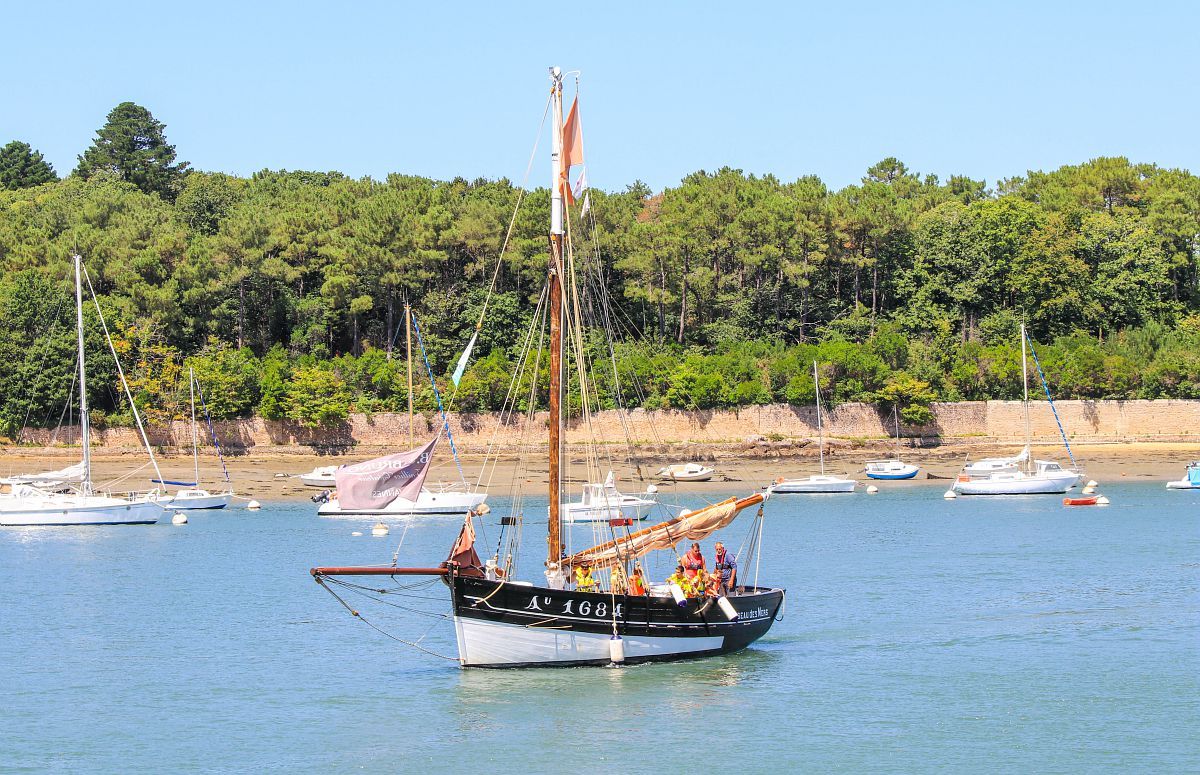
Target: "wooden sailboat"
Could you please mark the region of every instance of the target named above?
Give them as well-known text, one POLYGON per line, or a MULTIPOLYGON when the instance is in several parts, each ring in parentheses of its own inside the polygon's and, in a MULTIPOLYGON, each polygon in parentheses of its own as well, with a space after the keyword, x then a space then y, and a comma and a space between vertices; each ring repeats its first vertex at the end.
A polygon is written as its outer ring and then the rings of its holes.
MULTIPOLYGON (((566 172, 576 158, 582 159, 581 136, 569 131, 564 138, 562 72, 552 67, 550 105, 552 122, 551 221, 546 295, 549 336, 549 418, 546 426, 549 500, 544 578, 535 582, 519 579, 512 552, 481 561, 475 549, 474 513, 464 523, 445 563, 429 567, 317 567, 310 571, 319 584, 334 576, 390 576, 431 575, 443 578, 450 591, 459 662, 463 667, 498 667, 592 665, 670 660, 726 653, 744 648, 769 630, 784 600, 784 589, 740 583, 724 598, 685 597, 676 585, 651 586, 647 594, 630 594, 618 587, 584 592, 570 584, 571 571, 587 567, 629 577, 640 558, 654 551, 672 551, 682 541, 700 540, 729 525, 742 510, 760 507, 751 534, 761 536, 763 493, 730 499, 634 532, 626 519, 608 527, 611 538, 583 551, 565 552, 563 530, 565 497, 563 483, 564 324, 568 319, 563 286, 574 273, 564 227, 564 198, 569 195, 566 172)), ((502 540, 520 540, 520 514, 501 519, 502 540)), ((568 124, 578 120, 573 106, 568 124)))
POLYGON ((813 367, 819 447, 820 473, 800 478, 780 478, 768 488, 771 492, 784 494, 797 493, 852 493, 858 483, 854 480, 825 473, 823 424, 822 420, 818 364, 814 360, 813 367))

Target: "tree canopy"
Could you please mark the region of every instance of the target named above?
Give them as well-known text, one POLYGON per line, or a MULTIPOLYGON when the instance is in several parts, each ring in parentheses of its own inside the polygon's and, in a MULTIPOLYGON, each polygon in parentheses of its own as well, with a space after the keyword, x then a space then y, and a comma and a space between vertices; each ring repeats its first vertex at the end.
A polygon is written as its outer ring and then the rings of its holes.
MULTIPOLYGON (((702 408, 812 399, 811 361, 820 361, 833 401, 874 400, 918 423, 931 400, 1014 398, 1020 390, 1018 325, 1027 322, 1053 388, 1063 398, 1200 397, 1200 177, 1117 157, 1004 179, 993 188, 969 177, 921 175, 892 157, 870 167, 859 182, 834 191, 813 175, 788 182, 727 168, 696 172, 657 194, 638 182, 619 192, 591 192, 595 239, 587 236, 590 275, 607 290, 620 380, 600 377, 600 401, 613 404, 702 408)), ((411 303, 421 322, 426 352, 439 379, 445 380, 475 326, 519 192, 508 180, 438 180, 395 174, 384 180, 352 179, 335 172, 263 171, 248 178, 184 170, 171 153, 135 157, 174 167, 165 177, 94 174, 0 194, 0 301, 22 324, 0 330, 0 351, 9 363, 63 356, 63 323, 49 330, 54 310, 69 286, 71 252, 79 249, 137 369, 159 373, 143 382, 148 398, 168 408, 176 366, 194 365, 222 417, 259 413, 311 425, 333 423, 348 412, 402 409, 408 398, 393 352, 404 302, 411 303)), ((547 189, 526 193, 470 367, 456 399, 460 409, 494 409, 502 401, 524 331, 533 314, 547 267, 547 189)), ((69 378, 52 396, 20 376, 0 396, 0 418, 13 425, 27 415, 39 422, 69 388, 69 378)), ((135 112, 162 128, 137 106, 119 106, 100 135, 113 138, 135 112)), ((115 422, 123 418, 110 383, 94 403, 115 422)), ((432 409, 432 393, 418 380, 417 405, 432 409)), ((597 360, 612 360, 596 338, 597 360)), ((576 212, 572 231, 588 236, 576 212)))
POLYGON ((37 186, 59 179, 57 175, 50 164, 44 160, 44 156, 26 143, 15 140, 0 148, 0 189, 12 190, 37 186))
POLYGON ((98 174, 106 173, 133 184, 147 194, 156 194, 172 202, 179 193, 188 166, 187 162, 175 163, 176 154, 175 147, 167 143, 164 131, 166 125, 159 121, 145 108, 132 102, 122 102, 108 114, 105 124, 97 130, 94 142, 79 158, 74 174, 86 179, 98 174))

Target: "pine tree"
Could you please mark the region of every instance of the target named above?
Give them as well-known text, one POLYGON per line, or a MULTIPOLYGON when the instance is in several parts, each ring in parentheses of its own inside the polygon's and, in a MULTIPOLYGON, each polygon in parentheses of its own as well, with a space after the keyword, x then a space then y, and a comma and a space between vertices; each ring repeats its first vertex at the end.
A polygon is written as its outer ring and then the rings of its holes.
POLYGON ((167 143, 164 133, 165 124, 155 119, 147 109, 131 102, 122 102, 108 114, 105 125, 98 130, 93 144, 80 158, 75 173, 86 179, 99 172, 107 171, 135 185, 147 194, 154 193, 169 201, 173 201, 180 191, 188 166, 187 162, 175 164, 176 152, 174 146, 167 143))
POLYGON ((12 141, 0 149, 0 189, 12 190, 36 186, 59 179, 50 164, 45 161, 42 154, 34 150, 26 143, 19 141, 12 141))

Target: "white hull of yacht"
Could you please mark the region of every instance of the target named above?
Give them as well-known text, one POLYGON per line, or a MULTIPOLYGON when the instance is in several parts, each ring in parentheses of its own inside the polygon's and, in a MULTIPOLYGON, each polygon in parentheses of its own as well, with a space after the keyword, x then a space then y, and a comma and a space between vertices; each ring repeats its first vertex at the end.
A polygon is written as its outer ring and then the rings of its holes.
POLYGON ((343 509, 336 498, 330 500, 319 507, 317 515, 328 517, 401 516, 436 514, 447 514, 462 515, 484 503, 487 493, 454 491, 442 492, 422 491, 416 502, 401 498, 396 499, 382 509, 343 509))
POLYGON ((228 506, 233 497, 232 491, 213 494, 203 490, 186 490, 171 495, 169 499, 160 500, 166 508, 181 510, 209 510, 222 509, 228 506))
POLYGON ((813 494, 828 493, 852 493, 857 485, 857 481, 829 475, 812 475, 806 478, 792 479, 781 479, 769 487, 770 493, 787 494, 802 494, 809 493, 813 494))
POLYGON ((568 523, 605 522, 615 519, 645 520, 652 508, 656 505, 656 501, 630 496, 622 496, 619 501, 608 505, 599 505, 584 503, 562 504, 562 519, 568 523))
POLYGON ((336 480, 334 474, 331 472, 327 474, 310 473, 299 476, 301 483, 306 486, 313 487, 331 488, 336 486, 336 480))
POLYGON ((12 527, 25 526, 77 526, 133 524, 155 524, 163 513, 163 507, 157 500, 147 499, 128 500, 103 496, 57 495, 33 497, 10 495, 0 497, 0 526, 12 527))
POLYGON ((1028 474, 1019 471, 1014 473, 995 474, 988 478, 956 481, 952 489, 960 495, 1020 495, 1063 494, 1078 483, 1079 475, 1073 472, 1064 472, 1052 475, 1028 474))

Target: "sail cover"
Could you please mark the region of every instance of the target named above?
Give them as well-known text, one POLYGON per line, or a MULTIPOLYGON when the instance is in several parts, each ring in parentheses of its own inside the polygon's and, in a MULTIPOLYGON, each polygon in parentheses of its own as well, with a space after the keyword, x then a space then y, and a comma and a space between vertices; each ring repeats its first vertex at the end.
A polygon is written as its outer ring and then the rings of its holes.
POLYGON ((339 504, 343 509, 382 509, 398 498, 416 501, 431 463, 433 450, 437 442, 435 438, 427 444, 420 448, 367 461, 338 469, 335 473, 335 479, 339 504))
POLYGON ((652 551, 673 547, 683 540, 697 541, 730 524, 742 510, 763 502, 764 498, 760 493, 741 499, 731 498, 603 544, 574 554, 564 560, 563 565, 569 568, 588 560, 597 570, 621 564, 631 558, 641 557, 652 551))
POLYGON ((25 474, 14 476, 4 480, 5 483, 15 484, 20 483, 82 481, 85 471, 85 465, 81 462, 59 470, 32 474, 25 474))

